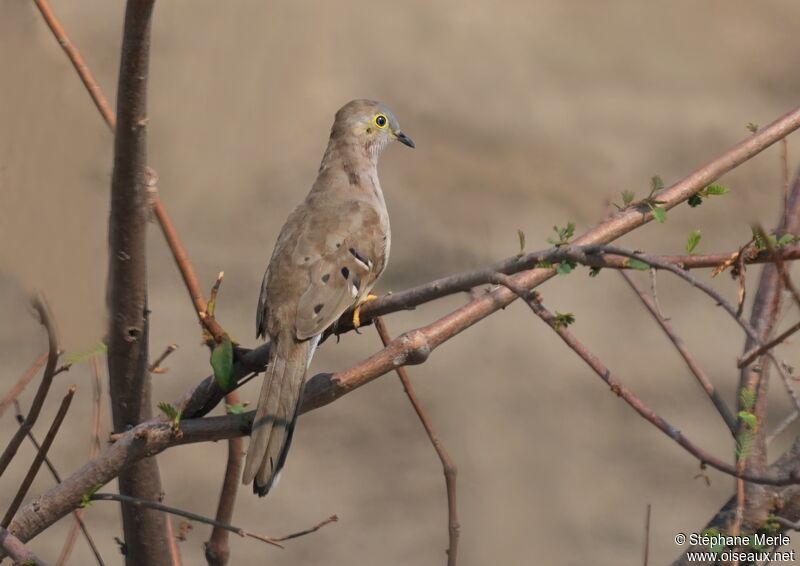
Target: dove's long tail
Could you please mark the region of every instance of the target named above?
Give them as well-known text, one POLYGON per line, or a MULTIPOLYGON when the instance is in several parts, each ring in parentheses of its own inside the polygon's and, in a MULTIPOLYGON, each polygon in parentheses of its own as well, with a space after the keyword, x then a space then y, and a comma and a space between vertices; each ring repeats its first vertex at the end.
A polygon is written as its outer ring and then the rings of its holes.
POLYGON ((318 340, 318 336, 298 343, 293 337, 286 336, 275 343, 262 385, 243 474, 243 483, 247 484, 254 480, 252 489, 260 496, 266 495, 277 481, 291 443, 298 408, 308 366, 318 340))

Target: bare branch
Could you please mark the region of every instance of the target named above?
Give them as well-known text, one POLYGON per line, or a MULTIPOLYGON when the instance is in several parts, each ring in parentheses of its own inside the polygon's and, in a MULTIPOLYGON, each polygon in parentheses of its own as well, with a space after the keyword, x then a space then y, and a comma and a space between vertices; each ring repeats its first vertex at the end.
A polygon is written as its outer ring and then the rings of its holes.
POLYGON ((169 344, 159 357, 149 365, 148 370, 151 373, 163 373, 167 370, 161 368, 161 364, 165 361, 168 356, 178 349, 177 344, 169 344))
POLYGON ((619 271, 622 277, 640 299, 668 337, 716 408, 734 437, 737 431, 737 420, 733 413, 696 360, 689 352, 684 341, 676 333, 669 322, 660 312, 655 300, 647 296, 625 272, 619 271))
POLYGON ((531 297, 531 292, 518 284, 511 278, 503 274, 497 274, 496 280, 498 284, 506 286, 525 299, 531 310, 553 329, 572 350, 604 381, 608 384, 612 392, 621 398, 646 420, 655 426, 702 463, 729 475, 757 483, 776 485, 787 483, 800 483, 800 476, 793 471, 787 476, 780 477, 773 474, 756 475, 749 473, 739 473, 736 467, 706 452, 686 437, 676 428, 645 404, 634 394, 623 386, 605 365, 569 332, 564 325, 559 324, 555 316, 531 297))
POLYGON ((144 507, 162 512, 184 517, 188 519, 222 528, 234 533, 242 537, 248 537, 256 539, 279 548, 284 548, 275 538, 249 532, 241 528, 228 524, 223 523, 207 517, 160 503, 153 501, 139 499, 124 495, 109 493, 95 493, 88 498, 93 501, 121 501, 133 506, 144 507))
MULTIPOLYGON (((19 488, 0 525, 4 528, 8 527, 27 493, 33 481, 46 457, 47 453, 51 446, 65 417, 70 405, 75 392, 75 387, 73 384, 70 388, 64 398, 43 442, 39 448, 37 454, 19 488)), ((23 423, 19 430, 22 430, 23 423)))
MULTIPOLYGON (((115 136, 109 224, 109 271, 107 295, 110 321, 108 335, 108 361, 114 430, 122 431, 151 417, 151 387, 148 369, 148 335, 146 261, 147 197, 148 183, 146 140, 147 132, 147 82, 149 66, 150 29, 154 0, 127 0, 117 95, 117 125, 115 136)), ((171 566, 165 516, 144 507, 122 504, 124 534, 127 548, 126 563, 130 566, 171 566)), ((153 459, 146 459, 125 467, 119 477, 120 493, 139 499, 158 500, 162 490, 157 462, 153 459)))
POLYGON ((0 546, 6 555, 11 557, 15 564, 37 566, 46 566, 46 564, 37 557, 26 547, 24 543, 4 528, 0 527, 0 546))
MULTIPOLYGON (((445 478, 448 506, 448 522, 449 546, 447 550, 448 566, 456 566, 460 527, 457 514, 456 482, 457 474, 457 469, 435 430, 411 383, 405 367, 397 367, 395 371, 400 379, 404 389, 441 462, 445 478)), ((384 346, 388 346, 391 341, 391 337, 385 324, 381 318, 374 318, 374 324, 384 346)))
POLYGON ((63 27, 53 12, 47 0, 34 0, 43 17, 60 45, 73 65, 101 115, 111 130, 115 128, 115 117, 107 100, 104 96, 98 84, 85 63, 76 46, 72 43, 63 27))
MULTIPOLYGON (((225 473, 216 513, 216 520, 222 523, 231 523, 234 507, 242 470, 243 450, 243 443, 240 437, 228 439, 228 454, 225 473)), ((225 566, 228 562, 230 555, 230 549, 228 541, 228 530, 215 526, 212 531, 211 538, 205 543, 205 555, 209 566, 225 566)), ((234 391, 226 394, 226 404, 233 405, 240 403, 238 392, 234 391)))
MULTIPOLYGON (((83 509, 75 509, 72 513, 77 526, 83 534, 99 565, 104 566, 104 563, 98 549, 85 524, 82 519, 82 513, 83 509)), ((61 477, 47 455, 45 455, 44 462, 57 484, 61 482, 61 477)), ((65 563, 68 557, 68 548, 72 544, 65 544, 64 548, 56 564, 59 565, 65 563)), ((41 450, 41 446, 31 431, 27 435, 37 452, 41 450)), ((24 417, 19 411, 18 403, 17 405, 18 412, 16 417, 19 424, 24 423, 24 417)), ((73 539, 72 534, 69 539, 73 539)), ((92 457, 97 455, 93 453, 92 457)), ((71 542, 68 539, 67 543, 71 542)))
POLYGON ((304 536, 313 533, 317 531, 323 527, 331 523, 338 521, 338 515, 332 515, 321 522, 317 524, 312 527, 278 538, 274 539, 275 540, 281 542, 304 536))
POLYGON ((38 297, 33 300, 33 307, 39 315, 41 323, 47 331, 49 347, 48 357, 42 380, 24 422, 16 432, 0 457, 0 477, 2 475, 15 455, 26 434, 30 431, 37 420, 52 383, 59 355, 58 341, 54 324, 48 308, 43 298, 38 297))

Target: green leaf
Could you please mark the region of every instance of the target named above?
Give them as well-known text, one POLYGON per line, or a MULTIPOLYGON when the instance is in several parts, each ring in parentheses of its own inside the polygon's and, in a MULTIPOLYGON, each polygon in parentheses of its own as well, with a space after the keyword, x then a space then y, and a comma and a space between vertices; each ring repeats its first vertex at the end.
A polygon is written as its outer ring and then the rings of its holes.
POLYGON ((757 425, 757 417, 752 413, 748 411, 739 411, 738 418, 743 422, 751 429, 755 429, 757 425))
POLYGON ((626 190, 621 193, 622 200, 625 207, 627 207, 634 201, 635 197, 635 193, 632 191, 626 190))
POLYGON ((176 407, 167 402, 159 402, 157 406, 166 417, 171 420, 174 420, 179 413, 176 407))
POLYGON ((85 508, 91 505, 92 497, 94 495, 101 489, 103 485, 102 483, 97 483, 99 484, 95 484, 91 490, 81 496, 81 500, 80 507, 85 508))
POLYGON ((244 403, 228 404, 225 405, 226 409, 226 413, 231 414, 242 414, 249 403, 244 403))
POLYGON ((655 193, 664 189, 664 183, 659 175, 654 175, 651 179, 651 197, 655 193))
POLYGON ((210 362, 213 369, 215 378, 218 384, 223 391, 230 391, 235 384, 233 372, 233 350, 232 343, 229 336, 226 333, 222 342, 215 345, 212 351, 210 362))
POLYGON ((748 122, 748 123, 746 127, 751 133, 755 133, 757 132, 759 128, 758 124, 756 124, 752 122, 748 122))
POLYGON ((519 242, 519 248, 518 257, 523 255, 524 253, 526 242, 526 236, 524 232, 520 229, 517 230, 517 231, 519 242))
POLYGON ((700 230, 693 230, 689 235, 687 240, 686 247, 686 251, 690 254, 692 254, 699 243, 701 239, 702 235, 700 230))
POLYGON ((541 268, 548 269, 553 267, 553 266, 552 262, 548 261, 540 261, 534 266, 537 268, 541 268))
POLYGON ((568 244, 570 239, 573 237, 575 229, 575 224, 572 222, 568 222, 567 226, 563 228, 559 228, 558 226, 553 226, 553 230, 556 234, 556 238, 548 238, 547 242, 555 246, 562 246, 568 244))
POLYGON ((165 402, 159 402, 158 407, 170 421, 173 428, 177 430, 182 416, 182 411, 178 409, 169 403, 165 402))
POLYGON ((736 454, 739 459, 745 460, 750 457, 754 436, 751 429, 745 429, 740 432, 737 438, 736 454))
POLYGON ((719 184, 711 184, 703 190, 704 194, 709 196, 714 195, 723 195, 728 193, 729 189, 719 184))
POLYGON ((663 224, 666 220, 666 211, 663 207, 651 206, 651 209, 654 219, 658 222, 663 224))
POLYGON ((88 350, 82 352, 78 352, 67 355, 64 359, 64 362, 68 364, 74 364, 85 361, 103 354, 107 351, 107 347, 104 342, 100 341, 88 350))
POLYGON ((577 265, 574 261, 563 261, 558 264, 556 268, 556 272, 560 275, 567 275, 572 272, 577 265))
POLYGON ((633 258, 629 258, 627 262, 627 266, 632 269, 646 271, 650 269, 650 265, 645 262, 638 259, 633 258))
POLYGON ((797 239, 794 235, 790 233, 786 233, 781 236, 777 241, 778 247, 785 246, 792 243, 797 239))
POLYGON ((556 312, 554 318, 553 325, 555 329, 565 328, 574 323, 576 319, 573 313, 562 313, 556 312))
POLYGON ((696 207, 701 205, 703 201, 702 197, 697 194, 695 194, 690 197, 687 201, 690 207, 696 207))
POLYGON ((740 406, 746 411, 750 411, 754 407, 755 399, 755 392, 745 388, 741 388, 739 396, 740 406))

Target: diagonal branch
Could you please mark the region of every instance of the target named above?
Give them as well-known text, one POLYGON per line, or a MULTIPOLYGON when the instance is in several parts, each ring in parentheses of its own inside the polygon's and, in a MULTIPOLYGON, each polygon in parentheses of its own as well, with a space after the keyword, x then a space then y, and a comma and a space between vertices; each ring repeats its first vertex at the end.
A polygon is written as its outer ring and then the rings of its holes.
POLYGON ((800 477, 794 473, 782 478, 767 474, 759 476, 738 469, 734 466, 708 453, 695 444, 678 429, 669 423, 643 402, 617 379, 598 357, 593 354, 547 309, 531 297, 531 292, 520 285, 504 274, 497 274, 496 282, 507 287, 524 299, 533 312, 557 333, 564 342, 604 381, 608 384, 612 392, 621 398, 641 416, 660 430, 697 459, 704 465, 708 465, 722 472, 735 477, 741 477, 750 481, 774 485, 800 482, 800 477))
POLYGON ((54 324, 48 308, 43 298, 38 297, 33 300, 33 307, 39 315, 41 322, 47 331, 49 347, 48 357, 44 372, 43 377, 25 420, 16 432, 0 457, 0 477, 2 475, 15 455, 20 445, 27 434, 32 428, 38 418, 56 372, 56 366, 59 355, 58 341, 54 324))
POLYGON ((7 528, 20 506, 44 461, 51 446, 57 434, 69 408, 75 392, 75 386, 72 385, 62 400, 60 407, 46 435, 44 440, 38 449, 36 456, 31 464, 27 473, 19 487, 17 492, 0 524, 3 528, 7 528))
POLYGON ((46 564, 42 561, 15 536, 4 528, 0 527, 0 549, 7 555, 11 557, 15 564, 35 566, 46 566, 46 564))
POLYGON ((620 271, 621 276, 636 294, 668 337, 684 360, 686 364, 714 405, 734 437, 737 431, 737 419, 714 386, 707 375, 699 365, 695 358, 690 353, 681 337, 677 335, 669 321, 660 314, 654 300, 647 296, 625 271, 620 271))
POLYGON ((187 518, 194 521, 200 522, 224 529, 234 533, 242 537, 248 537, 256 539, 279 548, 283 548, 283 546, 273 538, 250 532, 238 527, 225 523, 191 512, 165 505, 161 503, 153 501, 139 499, 124 495, 109 493, 95 493, 88 497, 92 501, 120 501, 132 506, 142 507, 165 513, 173 514, 187 518))

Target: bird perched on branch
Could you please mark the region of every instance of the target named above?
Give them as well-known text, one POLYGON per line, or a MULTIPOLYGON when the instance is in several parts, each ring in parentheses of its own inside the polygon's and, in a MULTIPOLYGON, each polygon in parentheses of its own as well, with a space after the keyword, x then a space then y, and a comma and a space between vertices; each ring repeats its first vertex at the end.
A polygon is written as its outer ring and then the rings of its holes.
MULTIPOLYGON (((243 474, 244 484, 253 483, 254 493, 264 497, 276 483, 290 445, 307 369, 322 333, 350 308, 370 299, 369 292, 386 266, 390 247, 389 220, 377 173, 378 157, 393 139, 413 148, 414 142, 403 133, 393 113, 384 104, 369 100, 353 100, 337 112, 316 180, 305 200, 290 215, 280 233, 263 280, 257 311, 257 335, 271 340, 270 359, 262 385, 243 474)), ((357 309, 353 322, 359 326, 357 309)))

